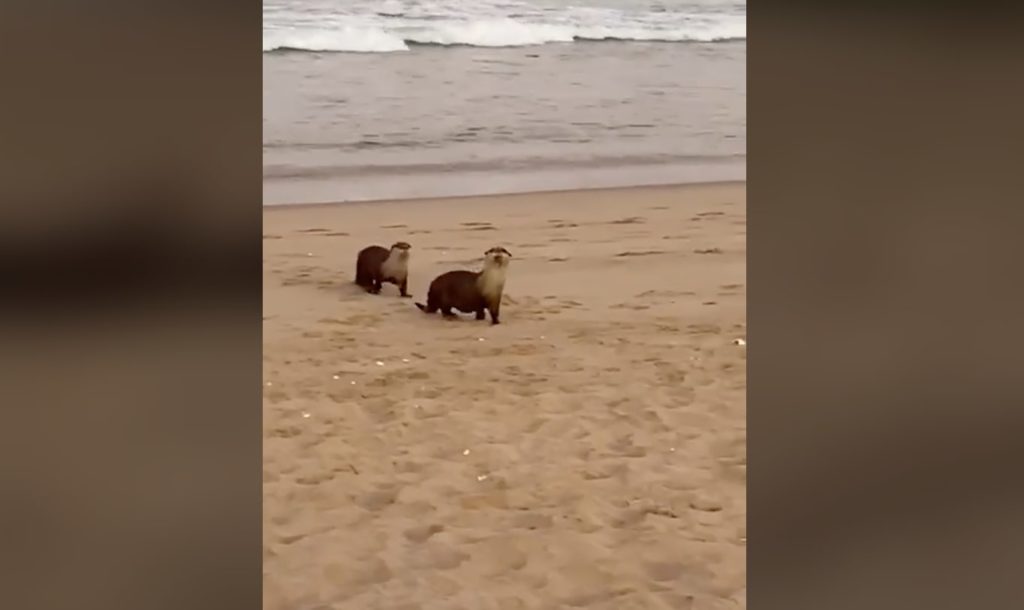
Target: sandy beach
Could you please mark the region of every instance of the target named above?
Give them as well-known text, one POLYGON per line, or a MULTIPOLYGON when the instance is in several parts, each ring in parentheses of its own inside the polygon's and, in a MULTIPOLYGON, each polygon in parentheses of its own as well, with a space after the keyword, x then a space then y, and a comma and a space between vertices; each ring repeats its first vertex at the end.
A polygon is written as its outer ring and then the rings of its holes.
POLYGON ((746 482, 745 347, 734 340, 746 337, 746 185, 733 183, 312 206, 273 206, 264 210, 264 609, 269 610, 357 609, 361 610, 708 609, 745 607, 746 482), (456 268, 479 269, 484 250, 498 244, 512 253, 500 324, 427 316, 414 307, 436 274, 456 268), (365 246, 403 240, 412 244, 410 299, 402 299, 391 284, 375 297, 353 285, 356 252, 365 246))

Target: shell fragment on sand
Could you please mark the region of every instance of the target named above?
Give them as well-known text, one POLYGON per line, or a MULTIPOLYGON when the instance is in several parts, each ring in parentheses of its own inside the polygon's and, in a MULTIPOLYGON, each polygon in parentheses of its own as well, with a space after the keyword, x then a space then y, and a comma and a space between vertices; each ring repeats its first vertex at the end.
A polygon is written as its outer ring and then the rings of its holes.
POLYGON ((733 341, 734 346, 735 345, 740 346, 746 346, 746 340, 742 338, 738 338, 733 341))

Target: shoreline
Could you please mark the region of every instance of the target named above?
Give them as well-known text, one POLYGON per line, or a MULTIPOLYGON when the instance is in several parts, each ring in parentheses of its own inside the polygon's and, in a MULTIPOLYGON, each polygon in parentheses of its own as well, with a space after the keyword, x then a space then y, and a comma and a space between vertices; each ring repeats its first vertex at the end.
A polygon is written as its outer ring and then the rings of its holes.
POLYGON ((304 201, 273 203, 262 203, 264 213, 315 208, 329 208, 346 206, 424 203, 438 203, 452 201, 510 199, 577 193, 588 194, 623 192, 649 192, 668 189, 672 190, 685 189, 702 189, 710 187, 746 187, 747 179, 736 179, 714 180, 647 184, 632 184, 609 186, 555 188, 531 190, 454 195, 435 195, 415 197, 388 197, 369 199, 321 201, 304 201))
POLYGON ((581 167, 568 171, 564 168, 553 169, 465 171, 453 166, 449 171, 407 172, 384 175, 369 174, 340 178, 282 178, 263 177, 263 207, 301 204, 460 198, 478 196, 560 192, 614 188, 635 188, 746 181, 746 158, 706 160, 701 162, 658 164, 622 164, 611 166, 581 167))

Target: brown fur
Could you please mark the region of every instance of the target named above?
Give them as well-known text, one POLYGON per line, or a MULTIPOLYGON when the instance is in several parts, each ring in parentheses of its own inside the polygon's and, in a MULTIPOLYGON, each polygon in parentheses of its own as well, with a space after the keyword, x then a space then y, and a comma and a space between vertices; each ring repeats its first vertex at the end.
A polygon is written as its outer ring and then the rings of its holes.
POLYGON ((357 259, 355 283, 370 293, 379 294, 385 282, 398 285, 401 296, 410 297, 407 291, 408 275, 408 252, 411 246, 405 242, 397 242, 391 246, 390 250, 377 245, 368 246, 359 252, 357 259))
POLYGON ((497 247, 489 250, 485 255, 484 269, 479 272, 464 270, 450 271, 442 274, 433 280, 430 285, 426 304, 416 303, 419 309, 429 314, 439 311, 447 318, 455 318, 454 309, 464 313, 474 313, 477 320, 485 320, 485 312, 490 313, 492 324, 499 324, 500 307, 508 260, 512 256, 503 248, 497 247))

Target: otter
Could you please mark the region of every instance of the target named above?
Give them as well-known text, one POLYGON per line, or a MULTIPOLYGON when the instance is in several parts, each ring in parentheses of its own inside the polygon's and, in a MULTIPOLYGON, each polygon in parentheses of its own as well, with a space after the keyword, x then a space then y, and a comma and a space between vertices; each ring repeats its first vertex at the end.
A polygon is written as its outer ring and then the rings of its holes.
POLYGON ((369 246, 358 252, 355 283, 371 294, 379 294, 382 288, 382 284, 386 282, 398 285, 401 297, 412 297, 407 291, 409 253, 411 246, 405 242, 395 242, 389 250, 377 245, 369 246))
POLYGON ((493 247, 485 253, 483 270, 479 272, 463 270, 450 271, 440 275, 430 283, 426 305, 416 302, 417 307, 425 313, 432 314, 440 310, 445 318, 451 319, 456 317, 452 310, 453 308, 465 313, 476 313, 476 320, 485 320, 485 311, 490 313, 492 325, 499 324, 500 305, 508 266, 511 255, 504 247, 493 247))

